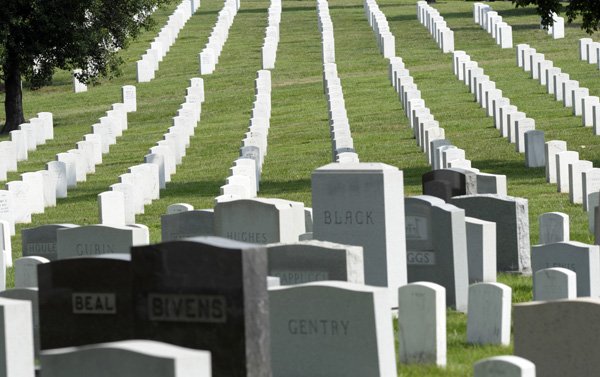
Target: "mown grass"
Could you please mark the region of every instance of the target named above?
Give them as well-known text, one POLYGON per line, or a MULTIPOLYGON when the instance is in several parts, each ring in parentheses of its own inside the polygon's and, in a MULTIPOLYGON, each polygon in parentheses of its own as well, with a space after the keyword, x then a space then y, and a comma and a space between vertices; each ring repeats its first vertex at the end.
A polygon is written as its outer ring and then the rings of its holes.
MULTIPOLYGON (((556 187, 545 182, 543 169, 525 169, 523 156, 501 137, 462 83, 452 75, 450 55, 441 53, 424 27, 417 22, 415 2, 406 0, 380 0, 379 5, 389 20, 391 31, 395 34, 397 55, 402 57, 420 89, 423 97, 451 141, 466 152, 474 167, 486 172, 507 175, 509 195, 528 198, 531 244, 538 243, 538 215, 550 211, 563 211, 571 217, 571 239, 592 244, 593 239, 587 230, 587 218, 580 205, 569 204, 568 195, 556 193, 556 187)), ((321 48, 314 0, 284 0, 281 24, 281 39, 272 76, 272 113, 268 155, 265 162, 260 195, 300 201, 311 206, 310 174, 316 168, 329 162, 331 157, 326 104, 321 81, 321 48)), ((201 120, 183 163, 159 199, 147 206, 144 214, 137 217, 138 222, 150 227, 152 243, 160 241, 160 216, 170 203, 187 202, 198 208, 210 208, 224 182, 247 127, 254 98, 253 81, 261 63, 260 56, 268 5, 268 0, 244 0, 232 28, 215 73, 205 78, 206 96, 201 120)), ((385 162, 404 170, 405 195, 421 194, 421 175, 429 170, 426 159, 415 143, 394 91, 387 80, 387 63, 379 53, 374 36, 365 19, 361 0, 330 0, 330 10, 335 31, 336 57, 356 150, 363 161, 385 162)), ((129 128, 89 178, 43 214, 33 216, 32 224, 19 225, 13 241, 14 258, 20 257, 20 229, 48 223, 92 224, 98 221, 96 195, 109 188, 128 167, 141 162, 148 149, 163 136, 184 97, 189 78, 198 76, 198 54, 206 43, 222 0, 204 0, 201 7, 184 28, 151 83, 138 84, 138 112, 129 115, 129 128)), ((439 1, 435 4, 454 31, 456 47, 470 54, 519 109, 535 119, 537 128, 546 132, 546 140, 562 139, 584 159, 600 164, 600 139, 581 126, 581 121, 546 94, 543 87, 516 66, 514 49, 501 50, 488 34, 472 21, 472 1, 439 1)), ((31 154, 28 162, 19 163, 19 172, 39 170, 58 153, 71 149, 114 102, 119 102, 121 85, 135 83, 135 62, 158 32, 152 29, 121 53, 126 63, 121 77, 90 87, 87 93, 73 94, 69 73, 57 72, 53 85, 34 92, 26 90, 24 96, 26 116, 31 118, 39 111, 52 111, 55 118, 55 139, 31 154)), ((513 26, 515 43, 529 43, 596 95, 600 95, 599 70, 594 66, 578 60, 576 41, 584 35, 577 25, 567 26, 566 39, 555 41, 539 29, 537 16, 532 8, 514 9, 510 2, 492 2, 492 6, 513 26)), ((466 315, 448 311, 448 366, 444 368, 400 365, 400 376, 470 376, 473 362, 485 357, 513 352, 511 347, 478 347, 466 344, 466 315)), ((513 302, 531 301, 531 278, 500 273, 498 280, 513 287, 513 302)), ((156 12, 157 25, 162 25, 172 11, 174 5, 156 12)), ((10 174, 9 180, 18 179, 18 174, 10 174)))

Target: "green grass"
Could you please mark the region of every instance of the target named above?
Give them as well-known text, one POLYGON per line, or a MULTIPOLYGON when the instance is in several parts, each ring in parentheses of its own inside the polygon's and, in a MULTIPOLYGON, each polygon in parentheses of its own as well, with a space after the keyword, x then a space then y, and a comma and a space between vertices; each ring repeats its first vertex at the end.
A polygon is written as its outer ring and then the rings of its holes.
MULTIPOLYGON (((451 54, 442 54, 424 27, 417 22, 414 0, 379 0, 380 8, 386 15, 396 39, 396 51, 411 72, 426 102, 453 144, 465 150, 474 167, 486 172, 507 175, 509 195, 528 198, 531 244, 538 243, 538 215, 555 210, 570 214, 572 239, 593 244, 593 237, 587 231, 587 218, 580 205, 569 204, 568 195, 556 193, 556 186, 545 182, 543 169, 525 169, 523 155, 516 153, 513 146, 500 137, 491 120, 476 103, 466 87, 452 75, 451 54)), ((314 0, 284 1, 276 66, 272 74, 272 113, 268 155, 265 160, 260 196, 296 200, 311 206, 310 173, 331 160, 326 101, 322 89, 321 45, 314 0)), ((187 202, 198 208, 210 208, 226 178, 247 127, 254 98, 254 78, 261 65, 260 54, 267 18, 268 0, 243 0, 214 74, 205 77, 206 98, 201 121, 181 166, 162 194, 136 220, 150 227, 152 243, 160 241, 160 217, 170 203, 187 202)), ((394 91, 387 80, 387 61, 379 54, 375 37, 364 16, 361 0, 330 0, 330 11, 334 27, 336 58, 356 150, 362 161, 377 161, 397 166, 404 171, 405 195, 421 194, 421 175, 429 170, 425 157, 417 146, 394 91)), ((138 112, 129 115, 129 128, 91 176, 45 213, 33 216, 33 224, 20 224, 12 241, 14 258, 21 256, 20 229, 49 223, 93 224, 98 222, 97 194, 108 189, 129 166, 143 162, 143 157, 166 130, 183 99, 189 78, 198 76, 198 54, 206 43, 223 1, 204 0, 198 12, 188 21, 151 83, 137 84, 138 112)), ((472 1, 438 1, 435 5, 455 33, 456 49, 465 50, 518 108, 536 120, 536 128, 545 131, 547 140, 558 139, 567 141, 569 149, 600 166, 600 140, 550 95, 515 64, 515 49, 503 50, 472 19, 472 1)), ((55 114, 55 139, 31 154, 27 162, 19 163, 19 174, 10 173, 9 180, 19 179, 20 173, 42 169, 57 153, 73 148, 114 102, 120 102, 121 85, 135 84, 135 62, 158 32, 154 30, 143 33, 122 55, 125 61, 123 76, 90 88, 87 93, 73 94, 69 72, 57 72, 53 85, 34 92, 25 89, 24 100, 27 119, 44 110, 55 114)), ((510 2, 492 2, 493 6, 513 28, 514 45, 527 42, 590 90, 591 95, 600 95, 600 73, 595 66, 578 60, 577 40, 585 35, 577 25, 567 25, 565 39, 555 41, 539 28, 539 19, 532 8, 514 9, 510 2)), ((513 352, 511 347, 477 347, 466 344, 466 315, 448 311, 448 367, 399 366, 400 376, 472 376, 472 364, 481 358, 513 352)), ((499 281, 513 287, 513 302, 531 301, 531 278, 500 273, 499 281)), ((163 25, 176 4, 156 12, 157 25, 163 25)))

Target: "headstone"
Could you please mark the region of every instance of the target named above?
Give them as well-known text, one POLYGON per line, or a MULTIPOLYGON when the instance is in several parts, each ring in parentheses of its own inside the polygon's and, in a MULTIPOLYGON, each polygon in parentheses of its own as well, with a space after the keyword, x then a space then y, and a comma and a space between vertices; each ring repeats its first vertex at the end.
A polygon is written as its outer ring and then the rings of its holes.
POLYGON ((583 204, 583 173, 593 170, 593 165, 592 161, 580 160, 568 165, 568 174, 569 194, 569 198, 571 203, 578 204, 583 204))
POLYGON ((106 191, 98 194, 99 224, 115 226, 125 226, 125 202, 124 193, 117 191, 106 191))
POLYGON ((34 351, 32 310, 30 302, 4 298, 0 298, 0 339, 2 339, 2 345, 1 350, 3 357, 3 361, 0 365, 0 375, 7 376, 19 376, 30 377, 34 376, 34 351))
POLYGON ((572 151, 566 151, 555 154, 556 166, 557 188, 558 192, 569 193, 569 171, 568 166, 573 163, 579 161, 579 153, 572 151))
POLYGON ((403 174, 395 167, 378 163, 354 163, 342 164, 334 163, 319 168, 312 173, 313 232, 314 239, 352 245, 362 246, 364 251, 365 283, 370 285, 390 287, 390 304, 395 307, 396 298, 395 289, 406 282, 406 260, 403 189, 403 174))
POLYGON ((545 147, 546 173, 546 181, 550 183, 557 183, 556 155, 567 150, 567 145, 565 141, 559 140, 553 140, 546 142, 545 147))
POLYGON ((56 155, 56 161, 63 162, 65 165, 67 188, 73 188, 77 186, 76 165, 75 156, 70 153, 60 153, 56 155))
POLYGON ((168 215, 173 214, 177 214, 183 212, 191 211, 195 209, 192 205, 185 203, 176 203, 168 206, 167 209, 166 214, 168 215))
POLYGON ((39 357, 40 346, 39 327, 38 291, 38 288, 14 288, 0 291, 0 297, 3 298, 16 300, 29 301, 31 305, 32 323, 34 347, 34 353, 36 358, 39 357))
POLYGON ((577 296, 577 277, 575 272, 565 268, 556 267, 538 270, 535 274, 535 284, 533 288, 533 299, 536 301, 546 301, 568 299, 575 299, 577 296))
POLYGON ((4 221, 8 223, 9 233, 11 236, 15 234, 15 221, 16 217, 14 212, 17 207, 17 203, 15 203, 15 198, 13 195, 13 193, 8 190, 0 190, 0 221, 4 221))
POLYGON ((551 212, 545 213, 539 216, 539 244, 545 244, 569 241, 570 239, 569 217, 567 214, 559 212, 551 212))
POLYGON ((544 145, 545 145, 544 136, 544 131, 536 130, 531 130, 526 132, 525 133, 525 166, 530 168, 541 167, 546 165, 544 145))
POLYGON ((418 282, 402 286, 398 290, 399 297, 398 302, 398 323, 399 361, 405 364, 434 364, 442 367, 446 365, 446 308, 444 287, 428 282, 418 282))
MULTIPOLYGON (((532 268, 533 273, 543 269, 558 267, 565 268, 575 272, 577 277, 577 297, 598 297, 600 294, 600 247, 597 245, 590 245, 575 241, 568 241, 542 245, 534 245, 531 250, 532 268)), ((536 277, 534 274, 534 287, 536 282, 536 277)))
POLYGON ((55 191, 56 198, 66 198, 68 185, 67 178, 67 166, 65 162, 57 161, 51 161, 46 164, 46 169, 51 175, 55 179, 56 189, 56 193, 55 191))
POLYGON ((507 179, 506 175, 501 175, 482 173, 477 173, 476 175, 477 185, 476 193, 481 194, 494 194, 506 196, 507 194, 507 179))
MULTIPOLYGON (((9 193, 10 191, 9 205, 12 207, 9 215, 13 222, 14 223, 31 223, 31 216, 32 212, 29 203, 29 191, 27 186, 28 185, 21 181, 12 181, 6 183, 6 188, 9 193)), ((14 234, 14 230, 11 230, 11 234, 14 234)))
POLYGON ((510 342, 511 314, 511 304, 512 290, 509 286, 498 283, 478 283, 469 287, 469 298, 467 328, 467 343, 483 345, 497 345, 508 346, 510 342))
POLYGON ((424 174, 422 177, 422 184, 423 194, 437 197, 447 202, 454 196, 466 195, 466 186, 465 175, 457 171, 445 169, 440 169, 438 170, 433 170, 424 174))
POLYGON ((50 261, 44 257, 34 256, 29 256, 16 259, 14 264, 15 270, 15 279, 14 283, 16 288, 38 288, 38 277, 37 273, 39 265, 49 263, 50 261))
POLYGON ((486 221, 470 217, 465 218, 467 237, 468 271, 469 273, 469 284, 481 282, 495 282, 497 276, 496 259, 496 246, 497 242, 496 237, 496 224, 493 222, 486 221))
POLYGON ((41 346, 43 350, 128 339, 133 338, 133 306, 131 274, 132 268, 129 255, 121 254, 114 254, 97 257, 75 258, 50 262, 38 268, 40 326, 41 346))
POLYGON ((298 374, 298 366, 302 365, 302 375, 311 376, 389 376, 396 375, 396 363, 393 330, 387 307, 388 296, 385 289, 342 282, 319 282, 299 285, 273 288, 269 289, 269 297, 272 346, 273 376, 289 376, 298 374), (360 357, 347 357, 350 355, 360 355, 360 357))
POLYGON ((408 282, 426 281, 438 284, 445 288, 446 297, 445 302, 459 311, 466 311, 467 307, 468 288, 467 247, 465 216, 465 211, 452 205, 447 204, 438 198, 427 196, 405 197, 405 212, 408 282))
POLYGON ((587 171, 582 172, 582 198, 583 208, 586 212, 589 208, 588 203, 588 197, 591 193, 600 191, 600 168, 594 168, 587 171))
POLYGON ((536 371, 535 364, 528 360, 521 357, 509 355, 492 357, 481 360, 474 364, 474 377, 536 377, 536 371))
POLYGON ((127 85, 122 87, 122 103, 126 105, 127 112, 137 112, 136 87, 132 85, 127 85))
POLYGON ((329 280, 344 281, 359 284, 364 284, 364 268, 362 247, 358 246, 343 245, 329 242, 315 240, 295 243, 267 245, 268 259, 268 272, 269 276, 279 277, 281 285, 291 285, 319 281, 329 280))
POLYGON ((24 186, 28 193, 27 195, 28 199, 28 204, 32 214, 37 214, 44 213, 44 185, 43 176, 41 172, 27 172, 21 174, 21 178, 24 186))
POLYGON ((136 192, 135 188, 132 184, 126 183, 118 183, 110 186, 110 189, 114 192, 118 192, 122 193, 124 201, 123 212, 124 210, 124 224, 130 225, 131 224, 135 224, 135 214, 136 216, 135 207, 135 198, 136 192))
POLYGON ((452 198, 451 204, 464 209, 467 216, 496 223, 496 241, 497 267, 498 271, 519 271, 526 273, 531 273, 530 258, 529 224, 528 213, 528 199, 486 194, 479 195, 469 195, 452 198))
POLYGON ((581 298, 574 300, 566 300, 515 304, 513 313, 514 349, 514 354, 529 360, 536 365, 537 375, 550 377, 569 376, 595 376, 600 368, 600 361, 597 357, 598 327, 600 323, 600 300, 589 298, 581 298))
POLYGON ((37 227, 22 229, 21 231, 22 245, 22 254, 24 257, 37 256, 45 258, 52 261, 57 259, 57 233, 58 229, 65 229, 78 227, 78 225, 72 224, 52 224, 48 225, 42 225, 37 227))
MULTIPOLYGON (((210 236, 214 235, 214 212, 211 210, 195 210, 190 206, 193 209, 186 211, 163 215, 161 217, 161 238, 162 242, 171 241, 190 237, 201 236, 210 236)), ((168 209, 174 210, 176 205, 181 207, 182 204, 170 205, 168 209)))
POLYGON ((189 348, 211 351, 213 376, 217 377, 240 376, 271 376, 271 366, 269 334, 269 318, 267 288, 267 256, 264 246, 213 237, 196 237, 184 240, 132 248, 133 286, 133 296, 136 303, 135 334, 137 338, 157 340, 189 348), (186 305, 186 311, 171 310, 180 305, 186 305))
POLYGON ((142 228, 135 228, 123 226, 90 225, 67 229, 59 229, 57 232, 57 255, 58 259, 62 259, 74 257, 90 256, 104 254, 123 253, 128 254, 132 246, 143 245, 149 243, 149 236, 148 231, 142 228))
POLYGON ((215 235, 245 242, 257 243, 294 242, 298 241, 299 235, 305 233, 304 207, 303 203, 277 199, 255 198, 253 199, 243 199, 217 203, 214 212, 214 229, 215 235), (253 220, 260 217, 260 223, 253 220))

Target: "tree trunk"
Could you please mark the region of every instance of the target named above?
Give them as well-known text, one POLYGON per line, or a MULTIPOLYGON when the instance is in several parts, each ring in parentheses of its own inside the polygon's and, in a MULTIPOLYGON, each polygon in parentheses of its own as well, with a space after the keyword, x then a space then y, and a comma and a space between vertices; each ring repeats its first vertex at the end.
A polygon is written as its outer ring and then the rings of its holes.
POLYGON ((3 68, 5 76, 5 108, 6 122, 2 131, 2 133, 7 133, 13 130, 17 130, 20 124, 25 123, 23 112, 22 95, 21 76, 18 64, 15 59, 11 59, 11 55, 9 51, 6 61, 3 68))

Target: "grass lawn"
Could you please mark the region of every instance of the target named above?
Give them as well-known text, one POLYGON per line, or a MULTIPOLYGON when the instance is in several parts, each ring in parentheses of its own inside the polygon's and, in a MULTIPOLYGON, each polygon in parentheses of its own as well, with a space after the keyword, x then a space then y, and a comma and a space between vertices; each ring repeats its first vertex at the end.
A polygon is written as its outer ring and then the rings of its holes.
MULTIPOLYGON (((20 224, 12 241, 14 258, 21 256, 20 229, 51 223, 93 224, 98 222, 97 194, 107 190, 129 166, 141 163, 149 148, 162 138, 184 97, 189 78, 198 76, 198 55, 207 41, 223 1, 203 0, 199 10, 186 24, 151 83, 135 84, 135 63, 159 30, 145 32, 122 53, 125 63, 122 76, 89 88, 87 93, 73 94, 69 72, 57 72, 53 85, 37 91, 24 90, 25 118, 33 117, 37 112, 50 111, 55 115, 55 137, 19 164, 19 173, 10 173, 9 180, 18 180, 21 173, 43 169, 55 154, 73 148, 113 104, 121 100, 121 85, 136 84, 138 112, 129 114, 129 127, 87 181, 70 190, 66 199, 60 199, 57 206, 33 217, 33 224, 20 224)), ((523 156, 501 136, 467 89, 452 73, 451 54, 443 54, 417 18, 415 0, 378 0, 396 38, 396 49, 417 83, 425 101, 453 144, 465 150, 474 167, 484 172, 507 175, 509 195, 528 199, 531 245, 538 241, 538 216, 544 212, 561 211, 571 216, 571 239, 587 243, 595 241, 587 230, 587 217, 581 206, 570 204, 567 194, 557 193, 556 185, 546 184, 543 168, 526 169, 523 156)), ((330 161, 331 155, 326 100, 322 90, 321 43, 314 0, 284 0, 276 65, 272 75, 272 113, 268 152, 263 169, 260 196, 296 200, 311 206, 310 173, 330 161)), ((160 217, 170 203, 187 202, 198 208, 210 208, 229 172, 247 128, 254 98, 254 78, 261 65, 261 51, 267 19, 268 0, 243 0, 214 73, 204 78, 206 97, 199 126, 184 159, 166 190, 136 220, 150 227, 152 242, 160 242, 160 217)), ((361 0, 331 0, 329 4, 335 35, 336 59, 354 144, 362 162, 384 162, 404 170, 405 195, 421 194, 421 175, 430 170, 426 158, 416 144, 396 94, 387 79, 387 61, 379 53, 375 37, 365 17, 361 0)), ((536 121, 536 128, 545 131, 547 140, 566 140, 569 149, 600 167, 600 138, 593 136, 591 129, 582 127, 580 117, 575 117, 515 64, 515 50, 498 48, 491 36, 472 21, 472 1, 439 1, 434 4, 455 34, 456 50, 465 50, 518 108, 536 121)), ((528 43, 590 90, 590 95, 600 95, 600 70, 578 59, 577 40, 586 35, 577 24, 566 26, 566 39, 554 40, 539 28, 539 19, 533 8, 515 9, 510 2, 491 2, 492 7, 512 26, 514 43, 528 43)), ((448 311, 448 367, 399 366, 400 376, 472 376, 472 363, 484 357, 512 353, 512 347, 478 347, 466 344, 466 315, 448 311)), ((531 278, 501 274, 498 281, 512 286, 514 302, 531 300, 531 278)), ((157 25, 163 25, 176 4, 156 12, 157 25)))

